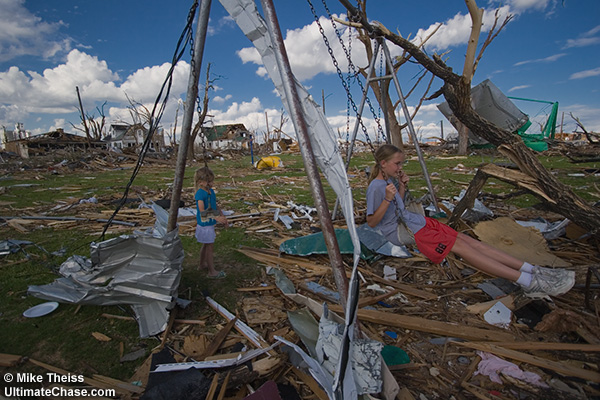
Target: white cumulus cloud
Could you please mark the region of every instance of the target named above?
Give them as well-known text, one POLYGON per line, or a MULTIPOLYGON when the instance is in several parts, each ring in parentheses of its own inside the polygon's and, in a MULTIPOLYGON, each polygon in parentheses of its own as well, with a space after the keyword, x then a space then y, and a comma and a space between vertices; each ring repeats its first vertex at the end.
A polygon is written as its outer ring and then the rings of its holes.
MULTIPOLYGON (((319 73, 337 73, 316 21, 309 25, 286 32, 284 41, 291 67, 294 74, 301 82, 312 78, 319 73)), ((348 69, 348 61, 330 20, 321 16, 319 20, 341 70, 345 73, 348 69)), ((248 47, 240 50, 236 53, 244 63, 252 62, 260 66, 257 70, 257 75, 266 77, 267 73, 263 66, 260 56, 254 47, 248 47)), ((366 58, 363 45, 352 45, 351 55, 353 64, 366 58)), ((335 24, 341 36, 347 41, 347 30, 343 25, 335 24)))
POLYGON ((28 11, 24 6, 25 0, 0 0, 0 62, 4 62, 20 56, 27 55, 41 56, 46 59, 50 58, 62 52, 70 51, 72 45, 72 39, 60 35, 59 30, 65 24, 61 21, 55 22, 45 22, 28 11))
MULTIPOLYGON (((93 113, 95 107, 105 102, 114 103, 110 109, 113 114, 120 114, 115 110, 122 108, 121 114, 128 114, 126 110, 128 103, 126 96, 151 108, 171 65, 167 62, 159 66, 147 67, 134 72, 119 86, 120 77, 109 68, 106 62, 75 49, 68 54, 66 62, 38 73, 31 71, 22 71, 17 67, 10 67, 8 71, 0 73, 0 124, 5 124, 15 120, 21 120, 29 114, 34 113, 54 114, 59 113, 70 113, 76 110, 78 106, 76 87, 79 88, 86 112, 93 113)), ((186 62, 179 62, 175 68, 171 96, 178 96, 186 91, 189 66, 186 62)))

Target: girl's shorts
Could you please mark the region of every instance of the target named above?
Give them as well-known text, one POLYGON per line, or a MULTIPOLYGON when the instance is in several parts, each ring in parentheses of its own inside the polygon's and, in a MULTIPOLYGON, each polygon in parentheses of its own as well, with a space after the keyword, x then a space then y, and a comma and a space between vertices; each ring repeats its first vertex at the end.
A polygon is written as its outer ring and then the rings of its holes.
POLYGON ((426 217, 426 225, 415 233, 415 241, 419 251, 434 263, 438 264, 441 263, 451 250, 456 240, 458 233, 450 227, 432 218, 426 217))
POLYGON ((214 225, 203 226, 197 225, 195 233, 195 237, 199 243, 208 244, 214 243, 216 236, 215 228, 214 225))

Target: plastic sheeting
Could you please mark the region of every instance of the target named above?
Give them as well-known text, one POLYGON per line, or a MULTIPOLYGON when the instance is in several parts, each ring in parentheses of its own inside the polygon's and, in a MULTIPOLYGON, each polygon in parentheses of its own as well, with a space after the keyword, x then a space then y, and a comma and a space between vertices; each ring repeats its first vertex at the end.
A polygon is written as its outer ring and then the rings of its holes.
POLYGON ((184 252, 181 242, 176 230, 162 236, 155 229, 147 232, 137 232, 131 235, 125 235, 98 243, 91 243, 91 258, 75 255, 66 260, 61 266, 59 271, 62 277, 49 284, 29 287, 28 293, 39 298, 66 303, 100 305, 131 305, 139 325, 140 337, 148 337, 164 331, 168 322, 169 310, 174 306, 181 275, 184 252))
MULTIPOLYGON (((488 79, 487 79, 471 89, 471 101, 476 112, 484 118, 500 128, 505 129, 511 132, 515 132, 529 122, 528 116, 521 111, 507 96, 488 79)), ((456 125, 456 118, 447 102, 437 105, 440 111, 457 130, 460 128, 456 125)), ((471 134, 470 139, 478 144, 488 143, 483 139, 475 136, 471 134)))
MULTIPOLYGON (((357 227, 357 231, 361 245, 361 259, 370 260, 374 258, 372 252, 379 254, 401 258, 410 258, 412 255, 405 246, 397 246, 390 242, 382 235, 380 231, 370 228, 366 223, 357 227)), ((280 245, 279 251, 288 254, 305 256, 313 254, 327 254, 327 250, 322 232, 312 234, 287 240, 280 245)), ((336 238, 340 249, 341 254, 353 254, 354 250, 352 241, 349 233, 347 229, 335 229, 336 238)))

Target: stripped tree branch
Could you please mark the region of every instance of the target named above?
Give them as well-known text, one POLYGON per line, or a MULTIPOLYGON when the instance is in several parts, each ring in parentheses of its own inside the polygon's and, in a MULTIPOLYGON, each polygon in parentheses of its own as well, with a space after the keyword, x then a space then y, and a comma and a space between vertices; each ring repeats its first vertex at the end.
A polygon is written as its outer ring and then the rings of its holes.
POLYGON ((470 86, 475 70, 474 61, 478 44, 479 36, 481 32, 483 13, 483 9, 478 8, 474 0, 465 0, 468 9, 471 17, 472 23, 471 31, 467 46, 467 48, 463 70, 463 77, 468 83, 470 86))
POLYGON ((499 12, 498 8, 495 12, 495 17, 493 25, 489 31, 487 36, 474 63, 473 68, 473 72, 474 74, 485 50, 498 35, 507 25, 514 17, 513 14, 507 15, 500 27, 495 31, 499 18, 499 12))

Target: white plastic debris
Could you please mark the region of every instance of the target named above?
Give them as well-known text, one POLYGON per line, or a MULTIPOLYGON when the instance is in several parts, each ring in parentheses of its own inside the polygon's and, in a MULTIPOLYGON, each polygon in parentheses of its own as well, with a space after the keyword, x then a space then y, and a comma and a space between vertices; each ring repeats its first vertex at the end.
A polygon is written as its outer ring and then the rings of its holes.
POLYGON ((512 318, 512 311, 501 302, 499 301, 491 307, 484 315, 485 321, 492 325, 498 326, 504 328, 508 328, 511 322, 512 318))

